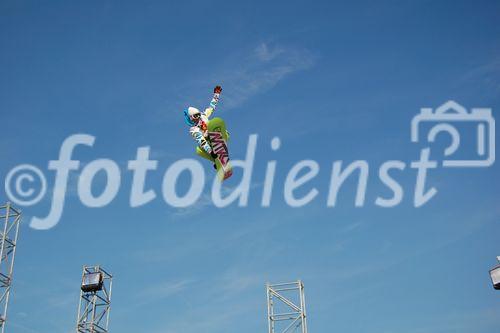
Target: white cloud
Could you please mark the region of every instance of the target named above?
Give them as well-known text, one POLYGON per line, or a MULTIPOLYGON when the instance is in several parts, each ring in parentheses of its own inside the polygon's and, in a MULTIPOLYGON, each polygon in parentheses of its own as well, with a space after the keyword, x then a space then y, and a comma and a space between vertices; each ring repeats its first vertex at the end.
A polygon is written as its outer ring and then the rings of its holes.
POLYGON ((269 48, 268 44, 264 43, 263 43, 256 47, 255 52, 256 55, 258 59, 264 62, 267 62, 272 60, 281 54, 285 51, 283 48, 279 47, 275 47, 271 49, 269 48))
POLYGON ((271 46, 265 43, 263 43, 254 48, 250 54, 242 57, 238 61, 231 64, 220 73, 213 74, 214 82, 218 79, 223 85, 228 87, 227 92, 224 96, 225 108, 232 108, 237 107, 244 103, 254 96, 267 91, 274 87, 287 76, 295 72, 307 69, 313 66, 317 58, 308 50, 290 47, 279 46, 271 46))
POLYGON ((497 97, 500 92, 500 57, 497 57, 486 63, 475 67, 464 73, 456 82, 456 86, 467 91, 468 93, 473 94, 475 98, 486 99, 497 97))
POLYGON ((207 193, 203 193, 196 203, 188 207, 184 208, 177 208, 173 214, 172 213, 172 217, 177 218, 187 218, 200 213, 204 211, 204 209, 209 207, 213 205, 212 201, 211 194, 207 193))
MULTIPOLYGON (((211 191, 202 194, 196 203, 186 208, 180 208, 176 209, 172 216, 178 218, 182 217, 184 218, 193 216, 203 212, 206 208, 214 206, 211 191)), ((229 194, 237 189, 237 185, 232 187, 222 185, 221 192, 223 196, 229 195, 229 194)), ((255 182, 250 184, 249 192, 264 185, 264 184, 255 182)), ((214 178, 213 180, 206 182, 212 186, 213 181, 220 181, 214 178)), ((237 202, 235 200, 234 206, 237 202)))
POLYGON ((215 332, 223 330, 239 321, 244 314, 255 310, 265 297, 264 293, 260 294, 258 293, 244 294, 249 289, 255 289, 259 287, 263 290, 263 286, 262 278, 254 275, 237 274, 233 272, 225 272, 220 278, 201 281, 203 288, 201 288, 197 282, 196 297, 191 299, 194 303, 185 310, 179 313, 179 315, 165 323, 161 323, 157 329, 152 331, 160 333, 180 333, 215 332), (196 321, 192 320, 197 317, 196 321))
POLYGON ((190 278, 185 280, 175 281, 169 281, 150 286, 142 290, 138 295, 139 299, 142 300, 138 303, 144 304, 164 299, 170 297, 179 293, 187 289, 193 282, 190 278))
MULTIPOLYGON (((484 308, 480 309, 469 309, 466 311, 447 311, 443 313, 439 313, 435 316, 429 319, 423 318, 419 325, 420 326, 404 327, 404 331, 407 333, 425 333, 429 332, 440 333, 448 333, 452 332, 456 333, 486 331, 493 327, 498 326, 497 314, 498 310, 497 308, 484 308)), ((400 332, 401 328, 397 327, 394 331, 387 331, 390 332, 400 332)))
MULTIPOLYGON (((208 105, 207 97, 216 83, 223 86, 222 101, 224 110, 237 107, 243 104, 253 97, 270 90, 292 73, 308 69, 314 65, 317 57, 308 49, 267 43, 261 43, 251 48, 247 48, 241 51, 237 50, 230 53, 218 63, 210 67, 209 71, 200 72, 193 77, 185 81, 178 87, 178 91, 172 93, 167 104, 172 111, 172 115, 178 116, 178 112, 190 104, 202 108, 208 105)), ((162 111, 162 116, 166 113, 162 111)))

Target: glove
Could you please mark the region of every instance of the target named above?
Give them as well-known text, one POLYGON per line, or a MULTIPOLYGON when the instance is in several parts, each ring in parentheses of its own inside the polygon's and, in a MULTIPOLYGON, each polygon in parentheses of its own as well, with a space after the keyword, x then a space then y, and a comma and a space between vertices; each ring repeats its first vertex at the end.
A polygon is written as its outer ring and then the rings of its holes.
POLYGON ((214 89, 214 93, 219 94, 223 91, 222 90, 221 86, 216 86, 214 89))
POLYGON ((214 160, 218 158, 218 155, 214 152, 212 151, 210 154, 211 156, 214 160))

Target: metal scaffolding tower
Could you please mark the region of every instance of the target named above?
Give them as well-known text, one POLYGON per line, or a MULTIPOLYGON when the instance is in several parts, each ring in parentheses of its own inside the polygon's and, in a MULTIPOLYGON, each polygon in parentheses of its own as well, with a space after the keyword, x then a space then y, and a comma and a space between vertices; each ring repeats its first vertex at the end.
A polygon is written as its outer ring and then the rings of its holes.
POLYGON ((267 287, 268 317, 269 333, 281 333, 296 332, 307 333, 306 310, 304 288, 304 284, 300 280, 295 282, 270 285, 268 282, 267 287))
POLYGON ((21 212, 13 207, 8 203, 0 207, 0 222, 3 227, 0 231, 0 296, 0 308, 2 312, 0 314, 0 332, 4 333, 6 324, 8 306, 12 282, 13 271, 19 228, 21 217, 21 212))
POLYGON ((107 272, 100 266, 84 266, 82 276, 80 299, 78 311, 77 328, 76 332, 81 333, 107 333, 108 331, 111 302, 112 275, 107 272))

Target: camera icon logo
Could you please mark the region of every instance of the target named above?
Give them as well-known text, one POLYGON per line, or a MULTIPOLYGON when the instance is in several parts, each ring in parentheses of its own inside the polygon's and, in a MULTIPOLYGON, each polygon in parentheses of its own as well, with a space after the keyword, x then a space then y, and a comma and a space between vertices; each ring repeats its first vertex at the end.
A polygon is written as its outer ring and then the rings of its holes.
POLYGON ((420 114, 416 115, 412 120, 411 127, 411 140, 415 143, 419 142, 421 134, 419 133, 422 126, 426 123, 432 125, 426 136, 427 142, 434 143, 439 133, 447 133, 451 138, 451 143, 444 151, 445 158, 442 162, 443 167, 488 167, 494 164, 495 160, 495 122, 490 108, 472 108, 469 113, 466 108, 454 101, 450 100, 434 110, 431 108, 422 108, 420 114), (466 159, 462 158, 454 159, 452 156, 459 150, 461 141, 461 136, 459 131, 455 125, 465 123, 472 124, 475 140, 475 154, 474 158, 466 159))

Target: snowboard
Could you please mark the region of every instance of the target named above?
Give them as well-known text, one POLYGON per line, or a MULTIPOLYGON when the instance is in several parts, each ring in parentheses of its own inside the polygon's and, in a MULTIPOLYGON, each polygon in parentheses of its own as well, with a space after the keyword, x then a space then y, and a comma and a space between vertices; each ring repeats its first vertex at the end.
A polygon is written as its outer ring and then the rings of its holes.
POLYGON ((229 158, 229 154, 227 146, 227 142, 229 138, 224 121, 220 118, 212 118, 208 123, 208 139, 211 146, 213 150, 218 156, 214 162, 216 166, 218 178, 222 181, 229 178, 233 173, 229 158))

